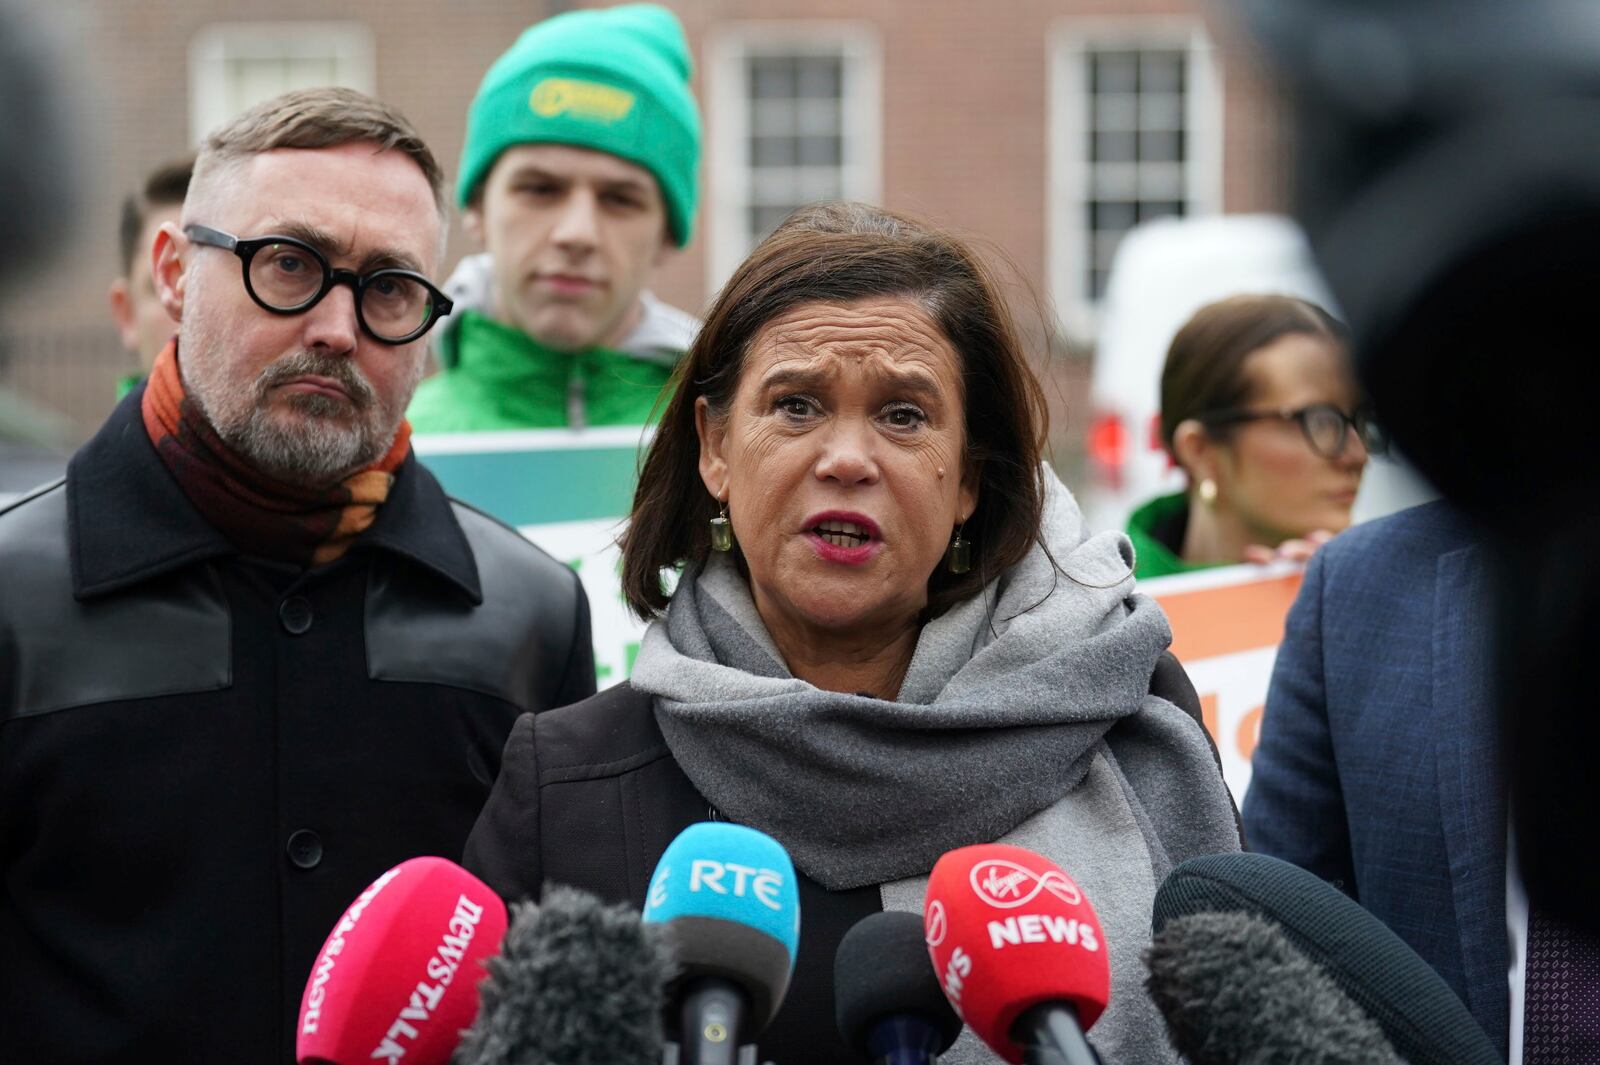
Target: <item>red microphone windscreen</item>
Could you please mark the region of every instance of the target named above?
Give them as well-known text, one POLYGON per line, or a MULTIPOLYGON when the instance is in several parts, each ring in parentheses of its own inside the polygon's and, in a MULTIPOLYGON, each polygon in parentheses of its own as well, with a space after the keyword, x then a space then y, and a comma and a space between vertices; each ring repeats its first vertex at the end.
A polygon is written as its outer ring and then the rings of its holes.
POLYGON ((1010 1029, 1022 1011, 1044 1002, 1067 1002, 1075 1008, 1081 1027, 1086 1031, 1106 1008, 1110 986, 1109 962, 1101 927, 1093 909, 1071 878, 1048 859, 1022 848, 999 843, 962 848, 942 855, 930 875, 924 911, 925 933, 935 970, 948 999, 975 1034, 1010 1063, 1022 1062, 1023 1048, 1011 1037, 1010 1029))
POLYGON ((361 893, 336 923, 316 960, 303 995, 297 1031, 296 1058, 300 1065, 401 1065, 446 1065, 476 1014, 484 960, 498 951, 508 925, 505 905, 492 890, 456 864, 435 856, 410 859, 385 873, 361 893))

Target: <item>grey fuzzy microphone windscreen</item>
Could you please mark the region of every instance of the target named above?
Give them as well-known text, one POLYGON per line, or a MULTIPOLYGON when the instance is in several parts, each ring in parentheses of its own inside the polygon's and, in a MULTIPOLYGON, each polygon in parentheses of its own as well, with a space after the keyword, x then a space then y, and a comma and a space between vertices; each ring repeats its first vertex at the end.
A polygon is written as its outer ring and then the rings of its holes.
POLYGON ((1319 967, 1296 949, 1273 923, 1243 912, 1197 913, 1168 920, 1146 953, 1147 989, 1165 1019, 1172 1045, 1194 1065, 1404 1065, 1376 1023, 1319 967))
POLYGON ((512 905, 512 918, 500 954, 486 962, 489 974, 480 987, 481 1003, 476 1021, 464 1035, 453 1061, 462 1065, 660 1065, 663 1048, 662 1012, 665 986, 673 971, 673 961, 659 926, 642 924, 637 911, 624 905, 608 905, 586 892, 551 884, 544 893, 542 904, 520 903, 512 905))

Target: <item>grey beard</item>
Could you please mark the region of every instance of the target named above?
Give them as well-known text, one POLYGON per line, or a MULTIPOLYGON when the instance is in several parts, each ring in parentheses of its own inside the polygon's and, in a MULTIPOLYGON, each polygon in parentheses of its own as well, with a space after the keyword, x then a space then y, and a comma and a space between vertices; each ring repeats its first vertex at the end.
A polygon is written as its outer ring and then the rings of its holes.
POLYGON ((381 436, 367 418, 359 418, 349 427, 326 419, 339 416, 345 403, 322 395, 288 396, 289 405, 310 416, 302 427, 290 430, 272 420, 270 409, 254 405, 246 422, 235 428, 218 427, 219 436, 233 449, 272 478, 307 487, 321 487, 334 483, 350 472, 371 464, 385 453, 394 440, 394 427, 381 436))
POLYGON ((234 451, 269 476, 288 484, 316 488, 328 486, 381 457, 393 443, 401 413, 376 409, 377 399, 371 388, 345 358, 301 351, 270 364, 249 387, 250 404, 245 412, 218 410, 207 401, 206 388, 200 380, 190 392, 222 440, 234 451), (286 404, 307 417, 294 429, 275 421, 265 396, 274 385, 306 373, 336 379, 351 398, 347 402, 315 393, 283 397, 286 404))

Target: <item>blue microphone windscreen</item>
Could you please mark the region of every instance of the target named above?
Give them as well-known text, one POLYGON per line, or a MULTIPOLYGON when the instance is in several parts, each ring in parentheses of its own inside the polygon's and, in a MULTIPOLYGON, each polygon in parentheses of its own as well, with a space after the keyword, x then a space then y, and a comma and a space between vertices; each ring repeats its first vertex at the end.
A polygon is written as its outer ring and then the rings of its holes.
POLYGON ((767 934, 786 949, 792 967, 798 946, 800 913, 798 888, 794 867, 785 849, 773 838, 748 827, 721 822, 702 822, 687 827, 665 850, 655 870, 643 914, 645 922, 667 922, 679 918, 706 918, 736 922, 767 934))

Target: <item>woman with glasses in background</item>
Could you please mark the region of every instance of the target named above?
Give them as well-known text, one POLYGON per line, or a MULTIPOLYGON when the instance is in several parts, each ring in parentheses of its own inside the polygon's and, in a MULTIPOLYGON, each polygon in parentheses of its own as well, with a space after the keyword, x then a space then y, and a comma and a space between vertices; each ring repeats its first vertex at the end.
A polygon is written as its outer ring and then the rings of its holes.
POLYGON ((1330 314, 1308 301, 1281 295, 1239 295, 1204 306, 1178 331, 1169 350, 1161 380, 1161 429, 1164 446, 1189 479, 1186 491, 1154 499, 1133 513, 1128 530, 1136 551, 1136 575, 1147 578, 1223 564, 1306 556, 1319 544, 1346 527, 1369 453, 1381 442, 1363 405, 1345 354, 1347 332, 1330 314))

